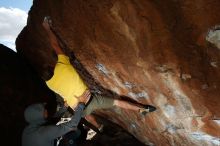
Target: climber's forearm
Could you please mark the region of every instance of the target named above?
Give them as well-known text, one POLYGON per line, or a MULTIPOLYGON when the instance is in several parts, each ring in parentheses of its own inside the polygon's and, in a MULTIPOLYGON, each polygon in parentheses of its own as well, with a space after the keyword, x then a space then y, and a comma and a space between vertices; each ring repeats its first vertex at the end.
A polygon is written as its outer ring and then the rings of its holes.
POLYGON ((58 42, 57 38, 56 37, 53 33, 52 31, 50 34, 49 32, 49 37, 52 48, 53 48, 57 55, 60 54, 64 54, 64 53, 58 42))
POLYGON ((64 54, 64 53, 62 49, 59 44, 58 39, 56 35, 54 29, 53 31, 53 27, 52 29, 51 26, 50 22, 51 24, 50 20, 51 22, 50 18, 46 17, 45 18, 42 24, 48 35, 50 43, 52 47, 58 56, 60 54, 64 54))
POLYGON ((52 46, 57 55, 61 54, 65 54, 64 53, 59 45, 60 44, 53 44, 52 46))

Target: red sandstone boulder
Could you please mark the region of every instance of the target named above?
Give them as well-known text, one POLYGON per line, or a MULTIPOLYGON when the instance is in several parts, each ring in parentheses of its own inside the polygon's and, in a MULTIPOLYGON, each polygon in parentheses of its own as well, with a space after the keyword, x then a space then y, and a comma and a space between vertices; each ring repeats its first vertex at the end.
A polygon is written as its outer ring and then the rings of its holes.
POLYGON ((207 41, 207 33, 216 26, 220 25, 219 0, 169 0, 165 1, 153 0, 111 0, 107 1, 89 0, 67 0, 63 1, 45 0, 35 0, 29 14, 27 26, 23 30, 17 39, 16 43, 18 52, 25 56, 40 74, 49 67, 54 65, 56 61, 56 57, 49 44, 46 34, 41 25, 44 17, 48 15, 52 17, 54 27, 59 36, 67 45, 65 52, 72 60, 73 65, 76 67, 86 82, 94 92, 111 93, 116 96, 124 96, 132 100, 147 104, 153 104, 159 109, 155 112, 143 117, 134 112, 116 108, 103 111, 97 111, 98 114, 109 119, 123 127, 141 141, 147 144, 160 146, 171 145, 220 145, 220 51, 217 46, 207 41))

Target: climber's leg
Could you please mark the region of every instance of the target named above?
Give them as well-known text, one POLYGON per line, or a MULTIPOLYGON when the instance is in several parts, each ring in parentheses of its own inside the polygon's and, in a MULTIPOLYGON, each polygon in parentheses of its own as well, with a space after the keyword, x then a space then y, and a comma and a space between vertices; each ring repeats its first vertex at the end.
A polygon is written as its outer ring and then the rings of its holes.
POLYGON ((114 105, 121 108, 135 111, 139 112, 143 115, 148 114, 146 113, 152 112, 156 110, 156 107, 155 107, 151 105, 147 105, 137 104, 122 100, 118 99, 115 99, 114 101, 114 105))
POLYGON ((142 114, 144 114, 155 111, 157 109, 154 106, 150 105, 145 105, 134 103, 129 102, 124 100, 119 99, 115 99, 101 96, 102 95, 95 95, 91 98, 93 99, 88 103, 88 105, 85 110, 84 109, 83 116, 85 116, 91 114, 94 110, 99 109, 106 109, 111 108, 115 106, 121 108, 134 111, 139 112, 142 114))
POLYGON ((95 117, 91 114, 88 115, 84 118, 91 123, 97 128, 100 130, 99 128, 101 128, 101 124, 98 123, 95 117))

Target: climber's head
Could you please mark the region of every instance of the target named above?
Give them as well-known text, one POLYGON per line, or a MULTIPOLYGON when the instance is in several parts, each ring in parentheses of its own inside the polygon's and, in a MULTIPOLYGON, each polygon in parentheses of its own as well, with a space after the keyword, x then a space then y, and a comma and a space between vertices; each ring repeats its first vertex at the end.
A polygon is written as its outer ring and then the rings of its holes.
POLYGON ((41 78, 45 81, 47 81, 52 78, 52 77, 54 73, 54 66, 48 65, 44 67, 43 68, 40 74, 41 78))
POLYGON ((25 109, 24 114, 25 120, 30 124, 34 124, 38 125, 43 124, 47 121, 45 120, 48 116, 48 115, 47 111, 45 107, 45 104, 41 103, 36 103, 38 104, 34 104, 30 105, 25 109))

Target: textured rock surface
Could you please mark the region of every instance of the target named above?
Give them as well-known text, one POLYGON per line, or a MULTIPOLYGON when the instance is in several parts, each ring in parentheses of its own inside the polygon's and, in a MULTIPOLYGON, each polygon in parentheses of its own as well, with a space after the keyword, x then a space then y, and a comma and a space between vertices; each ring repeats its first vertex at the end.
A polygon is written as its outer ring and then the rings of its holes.
POLYGON ((94 92, 110 93, 106 91, 112 91, 113 96, 124 96, 132 100, 155 105, 159 110, 145 117, 141 117, 136 113, 120 109, 113 109, 97 112, 126 129, 143 143, 155 145, 220 145, 220 51, 216 46, 206 41, 206 35, 209 30, 216 26, 220 25, 219 0, 168 0, 164 1, 160 0, 104 0, 100 1, 96 0, 34 0, 34 4, 29 13, 28 23, 26 27, 19 36, 17 40, 17 48, 18 52, 25 56, 38 72, 45 70, 49 67, 54 65, 56 58, 50 47, 46 34, 41 25, 44 16, 50 15, 53 21, 54 26, 61 39, 67 44, 66 54, 72 58, 72 63, 77 67, 79 72, 94 92))

